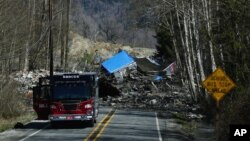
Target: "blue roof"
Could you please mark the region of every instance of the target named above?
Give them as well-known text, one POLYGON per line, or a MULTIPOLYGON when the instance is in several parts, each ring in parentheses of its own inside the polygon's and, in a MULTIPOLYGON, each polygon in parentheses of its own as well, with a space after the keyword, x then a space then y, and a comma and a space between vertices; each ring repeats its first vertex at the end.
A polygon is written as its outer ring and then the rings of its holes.
POLYGON ((163 79, 163 77, 158 75, 154 77, 155 82, 156 81, 159 81, 163 79))
POLYGON ((113 73, 127 67, 129 65, 133 63, 134 63, 134 59, 130 56, 124 51, 123 51, 119 52, 119 53, 115 55, 111 58, 103 62, 102 65, 109 73, 113 73))

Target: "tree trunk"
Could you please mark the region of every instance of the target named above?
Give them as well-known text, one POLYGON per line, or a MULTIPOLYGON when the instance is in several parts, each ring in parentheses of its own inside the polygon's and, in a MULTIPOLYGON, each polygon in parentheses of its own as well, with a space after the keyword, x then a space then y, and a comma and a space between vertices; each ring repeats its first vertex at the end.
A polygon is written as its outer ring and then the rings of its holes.
POLYGON ((25 72, 28 71, 29 67, 29 46, 30 45, 26 44, 25 49, 25 55, 24 66, 24 70, 25 72))
MULTIPOLYGON (((194 49, 194 44, 193 39, 194 31, 193 31, 191 26, 192 16, 189 16, 188 19, 188 24, 189 34, 190 46, 191 60, 193 68, 193 73, 194 79, 196 82, 197 86, 196 88, 197 94, 199 93, 200 95, 200 86, 199 88, 201 81, 200 83, 200 78, 198 74, 197 70, 196 66, 197 68, 196 59, 197 61, 196 53, 194 49)), ((191 15, 192 11, 190 10, 189 11, 189 15, 191 15)), ((187 8, 189 9, 191 8, 187 8)))
POLYGON ((29 69, 30 61, 30 57, 31 43, 33 38, 32 33, 33 28, 34 24, 35 20, 34 22, 35 14, 35 8, 36 0, 33 1, 33 8, 31 5, 31 1, 29 0, 28 9, 28 15, 29 13, 28 19, 28 23, 31 23, 28 25, 29 27, 28 26, 29 30, 29 34, 26 45, 25 54, 25 60, 24 71, 28 71, 30 68, 29 69))
POLYGON ((184 5, 183 0, 182 0, 183 18, 184 32, 185 38, 185 42, 183 36, 183 31, 182 31, 179 17, 179 13, 177 3, 177 1, 175 0, 175 8, 177 20, 179 32, 180 34, 181 44, 183 48, 184 52, 184 59, 185 57, 184 63, 186 67, 189 85, 190 87, 189 86, 192 96, 193 100, 197 100, 195 83, 194 81, 193 68, 191 58, 191 54, 189 46, 189 36, 187 20, 185 9, 184 5))
POLYGON ((29 21, 31 21, 31 14, 32 16, 31 12, 32 14, 31 7, 31 0, 29 0, 28 5, 28 23, 31 23, 31 24, 28 24, 27 29, 29 29, 29 38, 27 40, 25 47, 25 58, 24 67, 24 71, 28 71, 29 69, 29 47, 31 35, 32 25, 30 25, 33 23, 29 21))
POLYGON ((9 63, 8 61, 9 67, 8 65, 9 69, 9 74, 10 74, 12 70, 12 66, 15 55, 15 51, 16 39, 17 30, 17 26, 15 26, 15 29, 13 37, 10 48, 9 57, 9 63))
MULTIPOLYGON (((205 76, 204 71, 203 62, 201 56, 201 50, 200 45, 199 34, 198 25, 196 25, 196 20, 198 20, 198 18, 196 18, 195 13, 194 4, 194 0, 192 0, 191 3, 191 9, 192 25, 194 32, 193 32, 195 40, 195 46, 197 59, 198 65, 197 65, 199 69, 199 77, 198 75, 195 77, 199 78, 198 83, 198 88, 199 90, 201 86, 201 82, 205 80, 205 76)), ((207 99, 209 97, 207 97, 208 95, 206 94, 207 99)))
POLYGON ((211 11, 210 8, 211 10, 210 4, 211 6, 211 0, 202 0, 203 2, 203 6, 204 6, 203 8, 205 16, 206 25, 208 37, 208 42, 210 51, 211 63, 212 67, 212 71, 214 71, 216 69, 216 65, 215 60, 213 46, 211 32, 211 21, 210 23, 211 17, 210 19, 211 15, 211 11))
POLYGON ((171 16, 170 14, 170 23, 171 21, 170 26, 170 31, 172 35, 173 39, 173 44, 176 56, 177 64, 181 77, 182 84, 184 85, 183 76, 182 67, 182 63, 181 61, 179 52, 176 41, 176 37, 175 33, 173 19, 172 14, 170 11, 171 16))
MULTIPOLYGON (((178 11, 177 1, 175 0, 175 10, 177 19, 177 23, 180 35, 181 43, 181 44, 185 51, 185 47, 183 46, 185 46, 183 37, 183 33, 181 27, 179 16, 179 9, 178 11)), ((184 50, 184 55, 185 61, 184 59, 184 64, 187 64, 187 54, 184 50)), ((183 69, 183 78, 185 74, 188 75, 184 72, 187 72, 185 70, 185 66, 183 69)), ((183 80, 186 81, 189 79, 187 77, 182 79, 185 79, 183 80)), ((183 84, 185 85, 185 82, 183 84)))
MULTIPOLYGON (((218 43, 220 55, 220 59, 222 64, 222 67, 225 68, 224 58, 222 46, 220 40, 218 43)), ((218 15, 217 18, 217 24, 218 30, 217 28, 219 34, 221 32, 220 25, 220 19, 218 15)), ((218 14, 219 12, 219 2, 220 1, 216 0, 216 10, 218 14)))
POLYGON ((194 75, 194 71, 193 68, 194 67, 191 60, 191 56, 192 56, 190 48, 189 40, 188 27, 187 18, 186 14, 187 14, 185 11, 185 7, 183 1, 184 0, 182 0, 183 14, 183 20, 184 28, 185 40, 185 44, 184 48, 186 49, 187 55, 187 69, 189 77, 189 81, 191 86, 191 88, 193 95, 194 100, 197 101, 197 93, 195 85, 194 75))

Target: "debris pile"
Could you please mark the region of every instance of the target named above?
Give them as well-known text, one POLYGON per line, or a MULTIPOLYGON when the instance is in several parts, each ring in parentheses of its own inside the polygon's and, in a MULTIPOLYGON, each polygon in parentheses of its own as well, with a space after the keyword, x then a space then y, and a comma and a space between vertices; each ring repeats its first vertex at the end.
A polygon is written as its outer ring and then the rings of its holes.
POLYGON ((14 80, 18 81, 21 85, 20 89, 19 87, 19 92, 22 93, 27 94, 30 88, 31 90, 33 86, 37 83, 38 83, 40 77, 44 77, 49 75, 49 71, 41 69, 41 70, 28 71, 26 72, 21 71, 16 73, 11 76, 14 80))
POLYGON ((130 56, 125 52, 121 52, 116 55, 102 63, 103 70, 102 74, 100 78, 100 95, 102 98, 102 104, 115 107, 117 108, 126 109, 136 108, 134 109, 150 110, 169 111, 173 113, 184 113, 187 119, 199 119, 204 117, 201 115, 195 114, 201 108, 193 103, 191 95, 187 88, 183 87, 177 83, 181 81, 174 74, 176 71, 176 66, 175 62, 171 63, 168 67, 164 68, 155 63, 151 60, 147 58, 134 58, 130 56), (136 67, 131 68, 128 64, 135 64, 136 67))
POLYGON ((184 113, 187 119, 198 119, 203 118, 203 115, 197 114, 200 109, 200 107, 192 102, 191 96, 187 88, 181 87, 180 85, 173 83, 170 79, 166 79, 159 81, 152 80, 152 76, 148 76, 141 73, 135 70, 126 77, 122 83, 118 83, 110 78, 104 79, 105 78, 100 79, 102 84, 106 80, 105 91, 104 88, 100 88, 100 93, 102 97, 101 100, 103 105, 115 107, 119 109, 134 109, 149 110, 168 111, 173 113, 184 113), (102 92, 106 92, 105 94, 102 92))
MULTIPOLYGON (((192 97, 188 94, 189 92, 185 89, 184 91, 181 87, 168 84, 169 83, 171 83, 171 80, 166 79, 159 81, 154 81, 151 76, 147 76, 142 74, 142 73, 137 72, 136 76, 134 71, 134 73, 130 73, 128 77, 126 77, 122 83, 116 83, 116 81, 112 80, 104 80, 109 82, 105 82, 111 85, 114 90, 115 87, 117 94, 115 98, 113 93, 112 97, 108 97, 108 101, 112 103, 116 103, 118 108, 119 107, 126 108, 127 106, 131 107, 131 106, 139 108, 145 108, 147 107, 160 109, 162 108, 166 109, 167 108, 174 108, 172 104, 173 103, 177 106, 186 105, 190 104, 187 102, 190 101, 192 97)), ((110 92, 107 88, 105 92, 110 92)), ((102 96, 109 95, 108 93, 102 96)))

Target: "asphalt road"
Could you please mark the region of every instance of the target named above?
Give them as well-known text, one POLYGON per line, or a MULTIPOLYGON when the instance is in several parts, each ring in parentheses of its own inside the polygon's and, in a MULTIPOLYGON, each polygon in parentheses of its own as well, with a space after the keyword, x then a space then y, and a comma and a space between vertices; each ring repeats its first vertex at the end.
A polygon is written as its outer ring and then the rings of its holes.
POLYGON ((14 129, 6 131, 0 134, 0 141, 45 141, 49 140, 58 141, 86 141, 90 140, 107 141, 143 141, 162 141, 162 135, 161 130, 164 123, 158 117, 155 112, 146 112, 126 110, 116 110, 109 108, 100 108, 99 116, 96 123, 94 127, 88 127, 77 124, 66 124, 61 127, 55 128, 51 127, 48 121, 37 121, 35 120, 28 124, 22 129, 14 129))

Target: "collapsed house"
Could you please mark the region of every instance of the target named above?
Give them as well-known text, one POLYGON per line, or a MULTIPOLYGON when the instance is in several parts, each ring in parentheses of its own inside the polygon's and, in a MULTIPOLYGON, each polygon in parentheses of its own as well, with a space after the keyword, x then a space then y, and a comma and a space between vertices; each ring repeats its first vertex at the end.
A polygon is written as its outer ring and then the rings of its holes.
POLYGON ((108 74, 114 76, 118 82, 119 83, 121 83, 122 82, 124 77, 128 76, 128 72, 132 70, 135 70, 137 65, 136 64, 135 60, 130 55, 129 56, 127 52, 122 50, 123 51, 121 51, 112 57, 102 63, 102 67, 105 69, 108 74))
POLYGON ((122 83, 124 79, 124 77, 127 77, 133 70, 133 72, 138 71, 144 74, 145 75, 149 75, 153 76, 151 80, 161 80, 165 78, 170 78, 174 75, 175 75, 177 69, 175 61, 166 67, 162 66, 155 61, 149 57, 143 58, 138 58, 130 56, 126 51, 121 50, 121 51, 112 57, 108 59, 102 63, 102 67, 108 75, 115 78, 118 83, 122 83))

